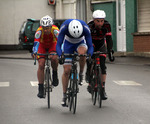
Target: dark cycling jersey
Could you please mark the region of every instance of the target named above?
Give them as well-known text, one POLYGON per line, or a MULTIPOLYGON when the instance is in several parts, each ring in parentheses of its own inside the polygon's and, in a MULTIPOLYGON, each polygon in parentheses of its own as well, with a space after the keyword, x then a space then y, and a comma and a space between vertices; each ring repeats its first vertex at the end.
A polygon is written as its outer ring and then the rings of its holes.
POLYGON ((91 31, 92 39, 92 41, 94 45, 94 50, 97 51, 105 52, 106 50, 105 41, 105 39, 107 44, 107 48, 108 50, 112 49, 113 43, 111 35, 112 35, 111 32, 111 27, 108 21, 106 21, 105 19, 104 24, 101 29, 95 27, 94 21, 93 20, 89 22, 88 25, 91 31))

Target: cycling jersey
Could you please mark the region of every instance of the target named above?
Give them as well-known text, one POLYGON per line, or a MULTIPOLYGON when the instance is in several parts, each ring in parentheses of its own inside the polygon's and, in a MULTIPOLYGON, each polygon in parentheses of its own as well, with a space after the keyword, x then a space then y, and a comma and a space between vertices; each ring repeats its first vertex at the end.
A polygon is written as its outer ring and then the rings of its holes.
POLYGON ((83 32, 82 35, 78 38, 73 38, 69 32, 68 29, 68 27, 69 23, 74 19, 69 19, 65 21, 61 26, 59 34, 57 43, 56 48, 57 53, 60 57, 62 55, 62 51, 61 46, 63 43, 64 53, 72 53, 77 50, 77 49, 79 45, 83 45, 86 46, 87 44, 88 49, 87 53, 89 54, 89 52, 92 56, 93 52, 93 49, 91 35, 90 30, 88 26, 84 21, 80 20, 77 20, 82 24, 83 28, 83 32))
MULTIPOLYGON (((36 47, 37 47, 35 53, 37 50, 37 53, 41 53, 42 54, 46 53, 46 51, 47 49, 49 53, 55 51, 56 51, 56 47, 57 39, 59 32, 59 30, 57 26, 53 25, 52 25, 50 34, 49 35, 45 34, 44 34, 42 26, 40 26, 37 30, 35 34, 35 38, 34 40, 35 46, 34 44, 33 48, 36 47), (37 44, 39 45, 36 45, 37 44)), ((37 57, 40 58, 44 56, 42 56, 37 57)))
POLYGON ((112 35, 111 32, 111 27, 108 21, 106 21, 105 19, 104 24, 101 29, 97 28, 95 28, 95 25, 93 20, 89 22, 88 25, 90 28, 92 37, 92 41, 94 45, 94 50, 97 51, 105 52, 106 51, 105 40, 107 44, 107 48, 108 50, 112 49, 113 43, 111 35, 112 35))
POLYGON ((51 33, 48 35, 44 34, 42 26, 40 26, 37 30, 35 34, 35 37, 34 42, 40 42, 40 44, 41 44, 46 48, 48 48, 54 44, 57 43, 57 39, 59 32, 59 30, 57 26, 53 25, 52 24, 51 33))

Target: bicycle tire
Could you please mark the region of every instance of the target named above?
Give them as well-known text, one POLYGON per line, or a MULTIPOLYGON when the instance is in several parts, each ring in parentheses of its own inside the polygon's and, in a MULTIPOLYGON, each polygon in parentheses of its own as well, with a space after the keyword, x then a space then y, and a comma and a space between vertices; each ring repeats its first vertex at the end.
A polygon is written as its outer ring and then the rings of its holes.
POLYGON ((98 93, 98 100, 99 108, 101 108, 102 102, 102 90, 101 77, 101 70, 99 66, 97 69, 97 79, 98 87, 97 85, 98 93))
POLYGON ((73 78, 72 80, 70 76, 70 81, 68 91, 68 101, 69 109, 71 112, 72 106, 72 100, 71 102, 72 94, 72 90, 73 78))
POLYGON ((70 82, 70 103, 69 110, 72 111, 73 99, 73 81, 74 75, 75 74, 71 73, 70 82))
POLYGON ((71 86, 71 91, 70 104, 70 112, 71 110, 74 115, 76 112, 77 96, 77 73, 76 72, 74 73, 73 74, 71 77, 72 78, 70 83, 72 83, 71 86))
POLYGON ((45 78, 47 84, 46 84, 45 88, 47 95, 47 100, 48 108, 50 108, 50 71, 47 67, 46 69, 45 78))
POLYGON ((96 81, 95 77, 96 79, 95 70, 93 70, 91 76, 92 74, 91 78, 92 76, 91 83, 91 90, 92 102, 94 106, 96 104, 97 92, 96 87, 95 89, 96 81))
POLYGON ((77 83, 78 85, 77 78, 77 72, 75 71, 73 82, 73 114, 77 113, 76 112, 77 100, 77 98, 78 87, 77 83))

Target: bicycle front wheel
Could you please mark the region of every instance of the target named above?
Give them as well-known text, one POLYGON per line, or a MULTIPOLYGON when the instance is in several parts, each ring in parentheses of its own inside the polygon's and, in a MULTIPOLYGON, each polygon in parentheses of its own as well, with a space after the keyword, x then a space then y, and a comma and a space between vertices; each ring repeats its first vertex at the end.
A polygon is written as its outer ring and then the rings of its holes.
POLYGON ((91 83, 91 90, 92 102, 94 106, 96 104, 97 92, 97 88, 95 87, 96 83, 96 79, 95 70, 92 70, 91 78, 92 76, 91 80, 90 85, 91 83))
POLYGON ((50 71, 47 67, 45 73, 45 93, 47 93, 47 100, 48 108, 50 108, 50 71))
POLYGON ((72 83, 71 87, 72 85, 71 89, 71 93, 70 106, 70 111, 74 112, 73 113, 74 115, 76 111, 77 97, 78 87, 77 83, 78 85, 77 78, 77 73, 72 73, 71 78, 71 82, 69 83, 72 83))

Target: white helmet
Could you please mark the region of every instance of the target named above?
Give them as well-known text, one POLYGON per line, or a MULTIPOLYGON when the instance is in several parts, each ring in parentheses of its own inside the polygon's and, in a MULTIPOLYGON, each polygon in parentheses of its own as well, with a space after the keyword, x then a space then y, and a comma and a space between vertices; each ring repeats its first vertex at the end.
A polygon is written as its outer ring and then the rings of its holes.
POLYGON ((102 10, 97 10, 93 12, 93 17, 94 19, 97 18, 101 18, 99 19, 104 18, 106 17, 106 16, 105 12, 102 10))
POLYGON ((81 23, 80 22, 76 20, 72 20, 69 24, 68 28, 69 32, 70 33, 72 37, 77 38, 79 38, 81 35, 83 31, 83 27, 81 23))
POLYGON ((53 25, 53 20, 50 16, 46 15, 47 16, 42 17, 40 21, 40 25, 44 27, 48 27, 53 25))

